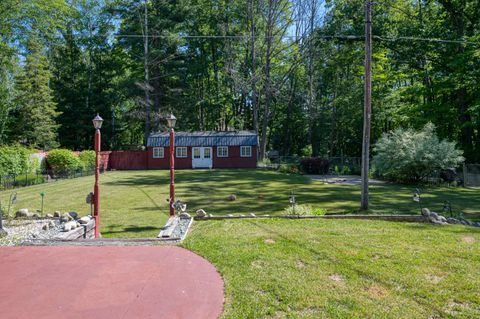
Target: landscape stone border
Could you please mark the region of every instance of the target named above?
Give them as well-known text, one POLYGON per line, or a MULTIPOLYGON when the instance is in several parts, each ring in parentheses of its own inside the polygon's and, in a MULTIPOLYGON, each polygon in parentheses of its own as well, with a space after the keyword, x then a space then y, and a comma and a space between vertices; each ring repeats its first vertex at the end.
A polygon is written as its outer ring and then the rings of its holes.
POLYGON ((422 211, 422 215, 372 215, 361 214, 332 215, 312 216, 290 215, 256 215, 252 213, 248 215, 239 214, 241 215, 225 215, 215 216, 211 214, 206 214, 204 210, 199 210, 194 218, 197 221, 219 220, 234 219, 347 219, 370 220, 377 220, 399 222, 425 222, 439 225, 452 224, 461 224, 467 226, 480 227, 480 222, 472 222, 464 219, 446 218, 437 213, 431 212, 427 209, 423 208, 422 211))

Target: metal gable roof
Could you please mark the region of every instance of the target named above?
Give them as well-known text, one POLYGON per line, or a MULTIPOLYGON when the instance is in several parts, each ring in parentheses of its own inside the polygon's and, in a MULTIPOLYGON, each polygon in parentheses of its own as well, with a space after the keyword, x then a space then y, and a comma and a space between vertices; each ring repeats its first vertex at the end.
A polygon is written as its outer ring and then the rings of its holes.
MULTIPOLYGON (((250 131, 200 131, 196 132, 175 132, 175 146, 242 146, 240 145, 249 146, 253 146, 257 145, 257 133, 250 131)), ((147 142, 148 147, 169 147, 169 132, 162 132, 160 133, 155 133, 150 135, 147 142)))

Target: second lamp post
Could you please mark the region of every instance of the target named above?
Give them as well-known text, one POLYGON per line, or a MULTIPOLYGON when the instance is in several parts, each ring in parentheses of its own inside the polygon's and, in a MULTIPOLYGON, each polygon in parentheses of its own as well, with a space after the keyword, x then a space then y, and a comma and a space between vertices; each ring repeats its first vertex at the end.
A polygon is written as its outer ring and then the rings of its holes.
POLYGON ((174 133, 174 129, 176 122, 176 117, 172 114, 171 114, 166 118, 168 126, 170 129, 169 143, 170 159, 170 201, 169 199, 170 211, 169 209, 170 216, 174 216, 175 214, 174 201, 175 203, 175 195, 174 172, 174 154, 175 148, 174 133))
POLYGON ((100 208, 100 195, 99 190, 100 158, 101 138, 100 129, 104 120, 98 115, 92 121, 95 129, 95 133, 94 146, 96 156, 95 159, 95 173, 94 196, 94 207, 95 229, 95 238, 99 238, 100 234, 99 232, 100 226, 100 218, 99 214, 100 208))

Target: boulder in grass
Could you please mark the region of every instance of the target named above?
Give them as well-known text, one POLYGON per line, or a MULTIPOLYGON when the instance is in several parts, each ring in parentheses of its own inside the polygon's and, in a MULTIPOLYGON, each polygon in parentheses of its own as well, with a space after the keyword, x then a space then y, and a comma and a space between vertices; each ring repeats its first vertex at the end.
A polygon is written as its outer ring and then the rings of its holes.
POLYGON ((32 217, 33 214, 28 211, 28 209, 24 208, 17 210, 15 217, 16 215, 16 218, 19 218, 32 217))
POLYGON ((237 199, 236 195, 232 194, 230 195, 229 195, 227 199, 230 201, 235 201, 237 199))
POLYGON ((252 217, 256 217, 257 216, 253 213, 248 214, 252 217))
POLYGON ((59 218, 61 217, 61 212, 59 211, 55 211, 53 215, 54 217, 59 218))
POLYGON ((198 217, 202 217, 202 218, 206 216, 207 215, 205 211, 202 209, 198 209, 196 212, 196 216, 198 217))
POLYGON ((431 213, 429 209, 427 208, 422 208, 421 211, 422 216, 427 217, 429 217, 431 213))

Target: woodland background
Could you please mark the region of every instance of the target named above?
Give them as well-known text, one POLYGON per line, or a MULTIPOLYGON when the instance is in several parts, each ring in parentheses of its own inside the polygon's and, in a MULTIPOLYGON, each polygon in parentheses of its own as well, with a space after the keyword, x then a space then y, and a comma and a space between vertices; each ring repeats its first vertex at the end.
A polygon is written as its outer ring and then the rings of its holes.
MULTIPOLYGON (((142 146, 149 132, 165 129, 162 117, 172 111, 178 119, 177 130, 221 130, 244 129, 259 131, 260 159, 267 150, 277 150, 281 155, 320 156, 360 156, 363 118, 364 1, 358 0, 14 0, 1 0, 0 5, 0 145, 21 144, 45 150, 60 146, 76 150, 91 149, 94 132, 91 121, 97 112, 106 120, 102 129, 104 149, 132 149, 142 146)), ((383 133, 399 127, 419 129, 429 122, 435 124, 438 136, 457 142, 468 162, 480 162, 480 2, 476 0, 375 0, 373 19, 373 97, 372 142, 378 140, 383 133)))

